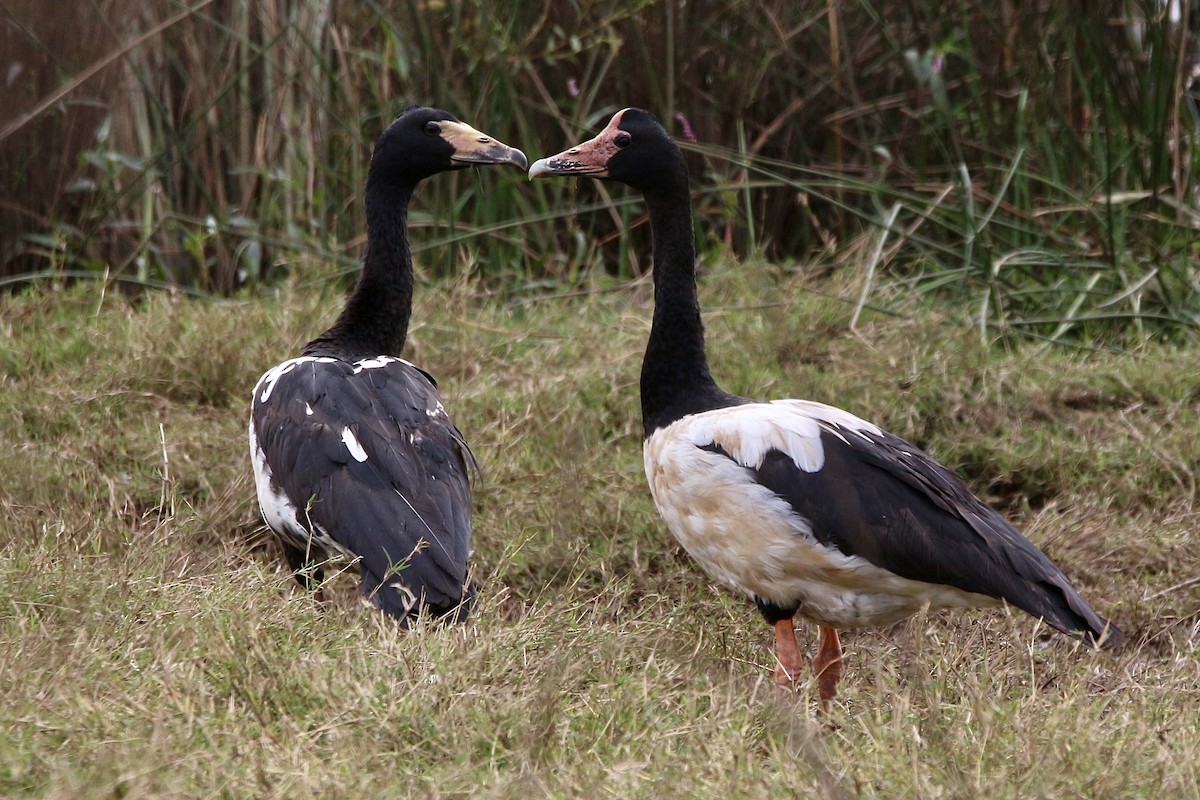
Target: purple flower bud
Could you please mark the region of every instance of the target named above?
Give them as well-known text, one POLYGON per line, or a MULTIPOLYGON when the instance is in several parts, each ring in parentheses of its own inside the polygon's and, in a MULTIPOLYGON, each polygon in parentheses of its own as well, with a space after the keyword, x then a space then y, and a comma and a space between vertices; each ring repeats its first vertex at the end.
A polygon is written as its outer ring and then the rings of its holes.
POLYGON ((689 141, 695 143, 697 139, 691 126, 686 116, 681 112, 676 112, 673 117, 681 126, 683 137, 689 141))

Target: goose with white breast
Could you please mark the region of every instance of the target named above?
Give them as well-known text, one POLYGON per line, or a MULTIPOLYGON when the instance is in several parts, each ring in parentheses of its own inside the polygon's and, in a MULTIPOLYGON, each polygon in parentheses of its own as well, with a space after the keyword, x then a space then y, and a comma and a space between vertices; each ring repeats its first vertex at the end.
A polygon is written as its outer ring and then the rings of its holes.
POLYGON ((823 705, 835 696, 843 659, 838 630, 891 624, 926 609, 1012 605, 1095 647, 1119 641, 1121 634, 1086 603, 1055 564, 993 509, 971 493, 960 478, 913 445, 844 410, 807 400, 756 401, 724 392, 710 376, 695 278, 695 255, 688 172, 682 153, 657 120, 645 110, 629 108, 619 111, 595 138, 531 165, 529 177, 585 175, 629 185, 643 194, 649 212, 653 244, 654 313, 640 378, 645 471, 657 509, 684 549, 715 579, 752 599, 775 633, 777 683, 791 685, 798 681, 805 661, 796 641, 793 619, 798 617, 820 626, 819 646, 812 663, 823 705))

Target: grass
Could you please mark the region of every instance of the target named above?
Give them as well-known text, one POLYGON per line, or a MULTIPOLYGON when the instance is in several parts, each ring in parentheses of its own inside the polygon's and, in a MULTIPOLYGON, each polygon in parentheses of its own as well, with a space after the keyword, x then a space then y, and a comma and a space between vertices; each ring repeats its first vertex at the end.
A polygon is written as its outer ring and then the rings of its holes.
POLYGON ((829 401, 884 424, 956 467, 1058 561, 1089 599, 1130 633, 1130 646, 1112 654, 1088 653, 1016 612, 948 612, 846 637, 849 670, 830 718, 819 716, 810 687, 790 696, 771 684, 770 632, 749 604, 717 588, 690 563, 657 520, 642 476, 635 376, 648 326, 648 285, 599 281, 592 292, 500 300, 476 277, 422 285, 408 356, 438 375, 451 410, 485 467, 476 513, 475 568, 484 588, 479 611, 466 626, 407 634, 356 604, 348 577, 331 608, 319 610, 282 571, 256 511, 245 449, 246 394, 262 370, 292 352, 330 318, 339 295, 295 280, 253 301, 198 300, 158 292, 133 300, 98 283, 42 286, 0 300, 0 442, 0 608, 0 795, 7 797, 465 797, 1160 797, 1198 798, 1200 695, 1197 588, 1171 589, 1200 573, 1194 544, 1200 351, 1151 342, 1129 352, 986 346, 963 333, 968 309, 934 303, 889 316, 866 309, 849 330, 861 287, 766 265, 708 259, 701 279, 714 372, 727 389, 763 397, 797 396, 829 401))

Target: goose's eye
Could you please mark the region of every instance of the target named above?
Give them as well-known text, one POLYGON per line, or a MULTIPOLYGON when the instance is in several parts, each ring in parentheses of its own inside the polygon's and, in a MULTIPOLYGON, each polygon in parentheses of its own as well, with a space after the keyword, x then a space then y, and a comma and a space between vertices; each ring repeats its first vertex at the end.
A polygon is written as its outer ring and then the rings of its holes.
POLYGON ((618 147, 623 148, 631 143, 632 137, 627 132, 622 132, 615 135, 614 142, 618 147))
POLYGON ((432 121, 427 123, 424 127, 424 132, 429 135, 438 135, 440 132, 440 126, 435 122, 432 121))

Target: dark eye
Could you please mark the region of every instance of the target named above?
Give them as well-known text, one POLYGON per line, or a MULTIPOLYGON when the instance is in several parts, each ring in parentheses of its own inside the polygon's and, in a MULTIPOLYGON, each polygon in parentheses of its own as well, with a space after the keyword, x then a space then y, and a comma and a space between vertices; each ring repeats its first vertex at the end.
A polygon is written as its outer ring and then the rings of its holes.
POLYGON ((438 135, 440 132, 440 127, 437 122, 429 121, 424 127, 424 132, 429 135, 438 135))
POLYGON ((632 137, 627 132, 622 132, 615 135, 614 142, 618 147, 623 148, 631 143, 632 137))

